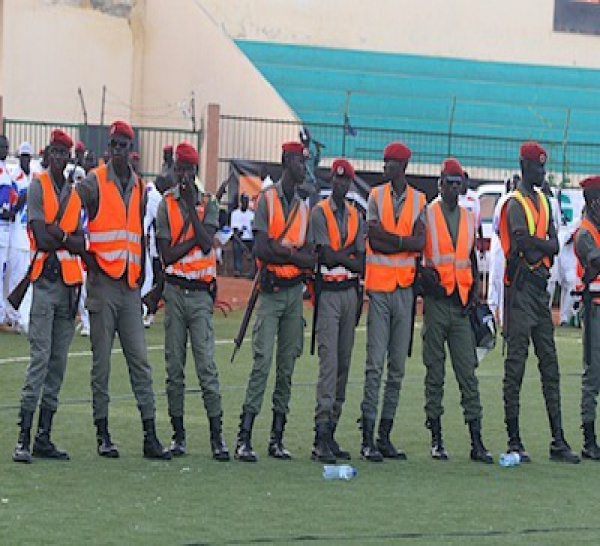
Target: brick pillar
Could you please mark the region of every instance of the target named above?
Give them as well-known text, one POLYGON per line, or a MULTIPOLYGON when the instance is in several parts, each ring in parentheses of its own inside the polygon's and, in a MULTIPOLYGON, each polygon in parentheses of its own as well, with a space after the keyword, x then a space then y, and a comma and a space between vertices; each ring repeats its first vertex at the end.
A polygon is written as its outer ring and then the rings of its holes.
POLYGON ((206 109, 204 126, 205 132, 203 139, 202 155, 201 158, 202 164, 201 175, 205 185, 206 190, 212 194, 216 193, 218 186, 219 143, 220 104, 209 104, 206 109))

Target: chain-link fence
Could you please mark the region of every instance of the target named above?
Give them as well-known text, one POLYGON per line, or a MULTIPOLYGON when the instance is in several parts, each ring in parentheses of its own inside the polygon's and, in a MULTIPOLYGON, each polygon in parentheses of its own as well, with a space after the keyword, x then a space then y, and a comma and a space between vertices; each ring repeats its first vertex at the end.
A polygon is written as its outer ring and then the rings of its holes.
MULTIPOLYGON (((380 170, 382 166, 382 152, 387 143, 394 140, 401 140, 409 146, 413 153, 409 170, 411 174, 437 176, 441 163, 448 155, 457 157, 473 177, 483 180, 502 180, 519 169, 518 154, 522 139, 453 134, 450 130, 446 132, 423 132, 352 126, 348 123, 334 124, 289 121, 221 115, 220 126, 219 159, 221 180, 226 176, 228 162, 233 159, 274 162, 280 161, 281 142, 297 138, 303 126, 309 130, 313 140, 321 149, 322 164, 327 165, 336 157, 342 156, 350 158, 359 170, 380 170)), ((549 155, 547 171, 557 183, 572 184, 586 175, 600 173, 600 155, 596 144, 566 141, 562 142, 541 140, 549 155)))
MULTIPOLYGON (((3 119, 3 132, 9 140, 11 153, 16 154, 20 144, 25 140, 31 144, 35 154, 42 151, 49 141, 51 132, 55 129, 62 129, 70 135, 75 142, 81 140, 88 150, 92 150, 98 158, 103 157, 107 150, 108 134, 109 126, 75 124, 23 120, 3 119)), ((141 175, 145 177, 153 177, 160 173, 163 159, 163 147, 167 144, 175 145, 182 141, 189 141, 200 150, 201 142, 201 133, 186 130, 154 127, 134 127, 135 136, 134 149, 140 156, 140 167, 141 175)))

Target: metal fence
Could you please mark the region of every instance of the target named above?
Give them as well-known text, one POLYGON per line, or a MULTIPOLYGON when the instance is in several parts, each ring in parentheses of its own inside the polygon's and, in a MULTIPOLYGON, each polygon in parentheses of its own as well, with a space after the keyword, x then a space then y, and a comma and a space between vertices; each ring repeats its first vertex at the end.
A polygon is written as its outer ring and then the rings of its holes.
MULTIPOLYGON (((221 115, 220 122, 219 160, 221 179, 226 175, 226 167, 231 159, 276 162, 280 160, 281 143, 290 139, 298 139, 299 132, 303 126, 308 128, 313 139, 322 145, 322 165, 327 165, 336 157, 342 156, 350 158, 359 170, 380 170, 382 165, 382 152, 387 143, 394 140, 400 140, 406 143, 413 152, 409 172, 416 175, 437 176, 443 159, 449 156, 457 157, 473 177, 482 180, 502 180, 519 169, 518 157, 520 144, 526 139, 508 138, 455 134, 451 132, 424 132, 352 126, 348 123, 329 124, 221 115)), ((550 155, 546 170, 556 183, 572 184, 586 175, 600 173, 600 155, 597 144, 564 140, 564 142, 554 141, 541 141, 550 155)))
MULTIPOLYGON (((26 120, 3 119, 3 133, 8 137, 12 154, 16 152, 21 142, 26 141, 30 143, 35 153, 42 150, 49 143, 51 131, 58 128, 65 131, 76 141, 80 140, 99 157, 103 156, 107 150, 108 132, 109 126, 74 124, 58 122, 46 122, 26 120)), ((160 173, 162 164, 163 147, 167 144, 175 145, 184 140, 190 142, 200 149, 202 134, 198 131, 194 132, 189 130, 152 127, 134 127, 135 136, 134 149, 140 156, 140 167, 141 175, 145 177, 153 177, 160 173)))

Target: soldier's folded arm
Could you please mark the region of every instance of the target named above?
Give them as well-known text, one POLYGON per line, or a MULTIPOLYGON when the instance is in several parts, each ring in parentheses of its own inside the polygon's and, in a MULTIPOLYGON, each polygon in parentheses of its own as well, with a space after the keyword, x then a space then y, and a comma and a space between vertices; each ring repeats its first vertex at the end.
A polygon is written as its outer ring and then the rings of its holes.
POLYGON ((166 266, 167 265, 171 265, 186 255, 196 246, 196 242, 195 238, 191 238, 183 242, 173 245, 171 243, 168 239, 161 238, 157 238, 157 241, 161 256, 166 266))
POLYGON ((37 247, 41 252, 52 252, 57 250, 62 246, 64 246, 62 240, 62 229, 53 224, 47 224, 42 220, 31 220, 30 224, 37 247), (55 230, 60 230, 60 234, 55 230))
POLYGON ((195 235, 195 242, 201 249, 204 254, 208 254, 212 248, 214 236, 216 232, 216 228, 214 226, 203 224, 200 220, 197 214, 191 214, 191 223, 193 227, 195 235))

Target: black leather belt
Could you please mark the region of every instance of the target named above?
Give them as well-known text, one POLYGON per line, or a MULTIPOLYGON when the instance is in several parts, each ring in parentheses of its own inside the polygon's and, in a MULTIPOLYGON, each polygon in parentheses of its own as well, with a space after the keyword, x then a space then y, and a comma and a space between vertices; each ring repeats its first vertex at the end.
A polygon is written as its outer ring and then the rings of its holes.
POLYGON ((321 287, 322 290, 327 291, 341 291, 349 289, 357 289, 359 285, 358 278, 352 278, 339 281, 327 281, 323 280, 321 287))

